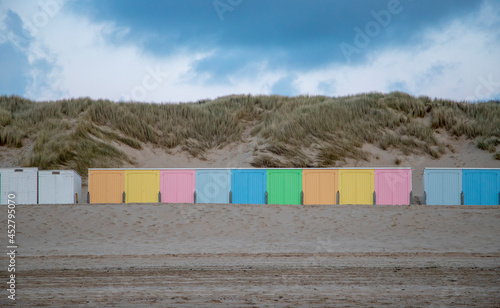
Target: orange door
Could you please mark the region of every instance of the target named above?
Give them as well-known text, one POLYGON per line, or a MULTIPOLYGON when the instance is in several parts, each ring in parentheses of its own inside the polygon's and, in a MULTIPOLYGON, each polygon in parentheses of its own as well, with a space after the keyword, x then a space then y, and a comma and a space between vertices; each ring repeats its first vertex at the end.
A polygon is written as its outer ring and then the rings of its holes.
POLYGON ((97 203, 123 203, 124 182, 125 183, 123 170, 89 170, 89 193, 90 203, 94 204, 97 203))
POLYGON ((338 170, 334 170, 328 169, 324 170, 316 169, 304 169, 302 179, 303 183, 304 201, 304 205, 321 204, 337 204, 338 178, 338 170))

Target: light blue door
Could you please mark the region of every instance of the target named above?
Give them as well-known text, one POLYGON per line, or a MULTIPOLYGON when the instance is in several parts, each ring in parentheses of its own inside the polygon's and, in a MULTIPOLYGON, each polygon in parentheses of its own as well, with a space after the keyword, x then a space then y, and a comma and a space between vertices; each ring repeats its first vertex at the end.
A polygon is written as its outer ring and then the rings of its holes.
POLYGON ((231 174, 230 170, 224 169, 206 169, 202 170, 196 170, 196 177, 195 181, 196 191, 196 203, 229 203, 229 195, 231 187, 231 174))
POLYGON ((232 203, 239 204, 265 204, 266 180, 266 170, 239 169, 231 171, 231 181, 232 203))
POLYGON ((462 180, 462 169, 424 169, 424 188, 426 193, 428 205, 461 205, 462 180))
POLYGON ((463 181, 464 203, 466 205, 499 205, 500 183, 500 169, 496 170, 467 169, 463 171, 463 181))

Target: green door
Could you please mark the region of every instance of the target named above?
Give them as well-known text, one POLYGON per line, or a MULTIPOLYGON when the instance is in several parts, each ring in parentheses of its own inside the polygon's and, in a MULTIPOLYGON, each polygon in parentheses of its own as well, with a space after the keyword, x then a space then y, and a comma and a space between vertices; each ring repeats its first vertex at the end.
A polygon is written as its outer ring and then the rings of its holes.
POLYGON ((292 204, 299 205, 301 204, 302 182, 302 169, 269 169, 267 172, 267 182, 268 204, 292 204))

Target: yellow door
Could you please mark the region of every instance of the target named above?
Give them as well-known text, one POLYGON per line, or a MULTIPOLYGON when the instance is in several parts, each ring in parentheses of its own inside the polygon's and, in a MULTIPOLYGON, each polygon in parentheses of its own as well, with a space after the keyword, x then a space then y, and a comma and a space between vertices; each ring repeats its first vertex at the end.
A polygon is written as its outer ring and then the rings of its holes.
POLYGON ((124 170, 89 170, 89 180, 88 182, 89 200, 91 204, 100 203, 122 203, 123 199, 122 198, 124 190, 124 170))
POLYGON ((160 181, 160 170, 125 170, 125 183, 126 203, 159 203, 160 181))
POLYGON ((304 205, 323 204, 337 204, 338 178, 338 170, 304 169, 302 179, 303 183, 304 201, 304 205))
POLYGON ((341 169, 339 172, 339 182, 340 204, 373 204, 374 182, 374 169, 341 169))

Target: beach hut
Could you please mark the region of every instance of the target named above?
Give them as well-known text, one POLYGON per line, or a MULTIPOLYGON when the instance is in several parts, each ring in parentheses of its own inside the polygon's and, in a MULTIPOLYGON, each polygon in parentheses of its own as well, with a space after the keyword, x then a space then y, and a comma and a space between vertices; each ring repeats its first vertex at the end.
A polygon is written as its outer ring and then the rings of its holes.
POLYGON ((465 205, 500 205, 500 169, 462 169, 463 200, 465 205))
POLYGON ((9 200, 11 200, 17 204, 37 204, 38 194, 38 168, 4 168, 0 170, 0 204, 8 204, 9 200), (9 198, 10 194, 13 198, 9 198))
POLYGON ((268 198, 267 204, 294 204, 298 205, 302 203, 301 197, 302 191, 302 169, 267 169, 267 184, 266 182, 268 198))
POLYGON ((115 203, 124 203, 125 181, 125 171, 122 169, 89 169, 88 180, 88 191, 87 202, 92 204, 115 203))
POLYGON ((340 204, 373 204, 374 200, 374 169, 339 169, 339 198, 340 204))
POLYGON ((48 171, 38 171, 38 196, 39 204, 67 204, 78 203, 81 199, 81 176, 76 172, 72 170, 52 170, 48 171))
POLYGON ((462 204, 461 194, 462 192, 462 169, 452 168, 424 168, 424 195, 426 200, 426 204, 431 205, 458 205, 462 204))
POLYGON ((196 169, 196 203, 230 203, 231 178, 231 173, 230 169, 196 169))
POLYGON ((338 170, 334 169, 303 169, 302 174, 303 204, 307 205, 322 204, 338 204, 338 170))
POLYGON ((125 170, 125 203, 156 203, 160 202, 160 170, 142 169, 131 169, 129 170, 125 170))
POLYGON ((376 204, 393 205, 410 205, 410 197, 412 190, 412 175, 411 168, 385 168, 383 169, 374 169, 375 183, 375 196, 376 204))
POLYGON ((193 169, 167 169, 165 170, 160 170, 160 182, 161 202, 170 203, 194 203, 194 197, 196 188, 195 183, 196 171, 193 169))
POLYGON ((231 169, 231 187, 232 203, 241 204, 265 204, 266 186, 266 169, 231 169))

